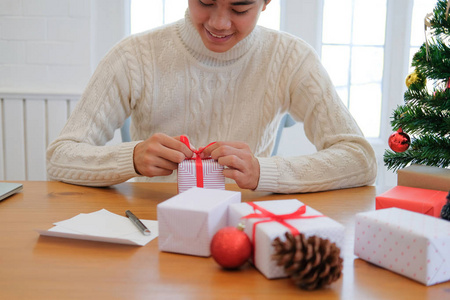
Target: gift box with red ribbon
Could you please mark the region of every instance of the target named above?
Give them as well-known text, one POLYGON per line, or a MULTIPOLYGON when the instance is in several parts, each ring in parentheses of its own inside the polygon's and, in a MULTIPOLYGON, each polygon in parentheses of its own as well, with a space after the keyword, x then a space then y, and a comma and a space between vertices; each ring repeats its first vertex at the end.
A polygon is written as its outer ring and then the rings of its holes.
POLYGON ((232 204, 229 206, 228 217, 228 226, 235 226, 240 223, 244 224, 245 228, 244 230, 252 242, 254 251, 252 261, 256 268, 269 279, 288 277, 283 268, 277 265, 271 256, 276 252, 271 242, 278 237, 283 241, 287 238, 283 235, 288 231, 295 235, 301 232, 307 237, 312 236, 317 236, 335 243, 337 247, 341 247, 344 242, 344 226, 310 207, 295 199, 283 200, 261 201, 232 204))
POLYGON ((193 187, 213 189, 225 189, 225 178, 223 174, 223 167, 218 162, 211 158, 201 159, 200 154, 205 148, 213 144, 212 143, 205 147, 201 148, 198 150, 191 148, 189 141, 186 136, 181 136, 180 140, 184 143, 194 152, 194 156, 190 159, 186 159, 178 165, 177 181, 178 183, 178 192, 181 193, 193 187))

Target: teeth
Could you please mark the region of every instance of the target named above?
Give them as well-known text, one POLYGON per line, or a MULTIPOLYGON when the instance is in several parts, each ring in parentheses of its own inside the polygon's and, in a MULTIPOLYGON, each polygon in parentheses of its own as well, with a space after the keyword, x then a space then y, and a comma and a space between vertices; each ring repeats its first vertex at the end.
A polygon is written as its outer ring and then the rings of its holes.
POLYGON ((213 37, 219 38, 223 38, 226 36, 220 36, 216 35, 211 32, 209 32, 213 37))

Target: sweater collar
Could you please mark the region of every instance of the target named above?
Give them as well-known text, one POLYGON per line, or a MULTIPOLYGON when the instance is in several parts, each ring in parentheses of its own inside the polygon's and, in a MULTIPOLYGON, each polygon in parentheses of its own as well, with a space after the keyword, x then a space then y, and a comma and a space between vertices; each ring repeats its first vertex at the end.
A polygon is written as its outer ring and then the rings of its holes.
POLYGON ((258 30, 259 30, 258 26, 244 39, 235 45, 234 47, 227 51, 222 53, 214 52, 206 48, 198 32, 194 26, 190 18, 189 11, 186 9, 185 18, 178 22, 178 33, 183 43, 189 52, 198 60, 209 65, 226 65, 234 62, 248 52, 255 43, 258 30))

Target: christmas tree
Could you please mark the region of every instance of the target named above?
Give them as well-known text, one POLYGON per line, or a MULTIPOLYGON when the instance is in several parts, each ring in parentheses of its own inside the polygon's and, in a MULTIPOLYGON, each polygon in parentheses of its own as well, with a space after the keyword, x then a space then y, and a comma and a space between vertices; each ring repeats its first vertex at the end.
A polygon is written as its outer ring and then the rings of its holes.
POLYGON ((429 34, 425 42, 414 56, 411 64, 416 70, 406 78, 407 90, 404 95, 404 105, 398 106, 393 113, 391 123, 392 128, 397 131, 389 137, 389 145, 392 150, 386 150, 384 156, 384 162, 387 168, 395 171, 412 163, 446 168, 450 166, 450 20, 449 11, 450 3, 446 0, 439 0, 431 14, 427 15, 425 29, 429 34))

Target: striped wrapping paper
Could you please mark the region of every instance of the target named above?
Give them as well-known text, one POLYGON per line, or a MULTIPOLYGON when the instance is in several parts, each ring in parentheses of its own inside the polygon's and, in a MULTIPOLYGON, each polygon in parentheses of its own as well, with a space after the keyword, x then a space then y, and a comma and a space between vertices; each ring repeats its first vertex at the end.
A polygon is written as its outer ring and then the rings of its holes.
MULTIPOLYGON (((218 189, 225 190, 225 178, 223 174, 223 167, 216 161, 212 159, 202 159, 203 171, 203 187, 209 189, 218 189)), ((181 193, 193 187, 197 187, 196 164, 195 159, 187 159, 178 165, 178 193, 181 193)))

